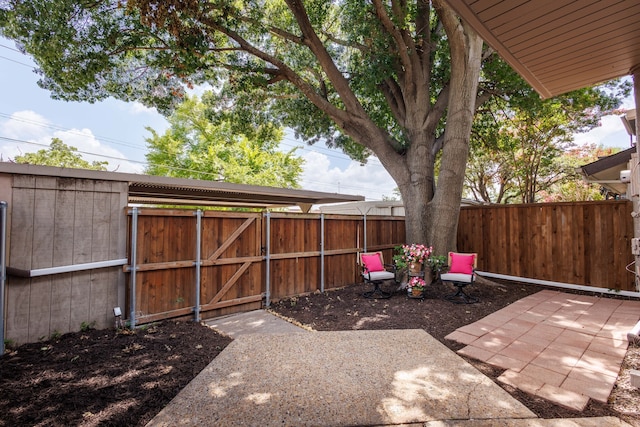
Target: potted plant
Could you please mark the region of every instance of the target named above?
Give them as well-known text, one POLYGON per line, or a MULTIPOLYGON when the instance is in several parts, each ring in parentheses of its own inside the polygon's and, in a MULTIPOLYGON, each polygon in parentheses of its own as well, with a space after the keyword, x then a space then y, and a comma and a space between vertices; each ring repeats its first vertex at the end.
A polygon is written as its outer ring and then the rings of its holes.
POLYGON ((422 296, 426 286, 425 280, 419 276, 415 276, 410 278, 407 289, 408 294, 414 297, 420 297, 422 296))
POLYGON ((431 255, 433 247, 420 244, 409 244, 402 246, 402 253, 403 259, 407 264, 412 272, 417 272, 422 270, 422 265, 428 260, 431 255))

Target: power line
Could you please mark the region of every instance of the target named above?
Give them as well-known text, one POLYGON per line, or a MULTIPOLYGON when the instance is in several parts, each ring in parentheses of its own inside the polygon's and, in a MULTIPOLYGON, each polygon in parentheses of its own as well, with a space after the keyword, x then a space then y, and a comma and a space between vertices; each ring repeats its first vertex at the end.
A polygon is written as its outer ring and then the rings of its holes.
MULTIPOLYGON (((87 135, 81 132, 76 131, 72 129, 61 126, 51 124, 34 120, 18 117, 5 113, 0 112, 0 117, 3 117, 7 119, 29 124, 32 124, 40 127, 67 132, 74 135, 82 136, 86 137, 87 135)), ((120 145, 144 151, 147 149, 133 143, 120 140, 114 138, 106 137, 99 135, 93 135, 98 139, 118 145, 120 145)))
POLYGON ((36 68, 31 65, 9 58, 4 56, 0 56, 0 59, 3 59, 21 65, 28 67, 32 69, 34 69, 36 68))
MULTIPOLYGON (((341 160, 353 161, 349 156, 334 149, 316 146, 316 145, 311 146, 303 142, 285 136, 279 144, 293 148, 301 148, 306 151, 315 152, 321 152, 325 156, 341 160)), ((86 134, 74 130, 69 128, 15 116, 11 114, 0 112, 0 116, 7 119, 34 125, 45 128, 68 132, 74 135, 82 136, 86 137, 86 134)), ((143 151, 146 151, 146 147, 141 147, 133 143, 113 138, 100 135, 95 135, 95 137, 103 141, 143 151)), ((382 165, 376 157, 368 159, 368 163, 382 165)))
MULTIPOLYGON (((175 171, 179 171, 202 175, 216 177, 219 175, 215 173, 164 165, 155 164, 147 162, 132 160, 124 158, 94 153, 76 149, 75 152, 95 157, 119 161, 123 161, 148 167, 152 166, 159 167, 163 167, 175 171)), ((21 143, 38 146, 46 148, 50 148, 50 145, 41 143, 0 136, 0 140, 15 143, 21 143)), ((339 184, 340 188, 349 189, 357 191, 378 191, 378 188, 359 186, 352 186, 339 184)), ((336 184, 312 180, 305 180, 308 183, 325 186, 326 187, 335 187, 336 184)))
POLYGON ((0 43, 0 47, 17 52, 21 54, 23 54, 24 53, 17 49, 0 43))

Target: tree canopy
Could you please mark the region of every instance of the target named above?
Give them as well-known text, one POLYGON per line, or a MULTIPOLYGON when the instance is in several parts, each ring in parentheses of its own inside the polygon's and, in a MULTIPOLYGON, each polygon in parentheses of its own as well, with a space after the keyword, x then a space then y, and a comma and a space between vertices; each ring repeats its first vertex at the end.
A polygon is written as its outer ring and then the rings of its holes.
POLYGON ((108 162, 104 161, 97 161, 89 162, 83 159, 77 152, 77 148, 66 145, 60 138, 52 138, 51 143, 49 148, 40 150, 34 153, 27 153, 23 155, 19 155, 14 158, 15 163, 41 165, 69 168, 86 169, 106 171, 108 162))
POLYGON ((471 138, 471 154, 466 173, 465 184, 468 191, 477 200, 499 203, 531 203, 539 201, 543 197, 548 200, 550 191, 557 190, 569 181, 577 179, 574 169, 579 165, 575 160, 582 156, 587 164, 590 157, 572 143, 574 134, 588 131, 599 125, 602 115, 611 113, 618 105, 622 97, 630 92, 630 83, 621 81, 613 81, 604 85, 579 90, 547 100, 542 100, 525 85, 521 89, 504 98, 496 97, 482 106, 474 123, 471 138))
POLYGON ((272 119, 295 130, 297 136, 311 143, 323 139, 361 161, 374 153, 397 184, 407 209, 405 218, 407 241, 432 244, 438 254, 454 249, 471 127, 475 109, 496 94, 505 95, 515 90, 511 70, 488 49, 483 49, 482 39, 443 1, 323 0, 219 0, 204 2, 193 0, 110 0, 99 2, 78 2, 70 0, 8 0, 0 8, 0 34, 18 41, 19 46, 34 57, 42 77, 40 84, 59 99, 96 101, 111 96, 125 100, 138 100, 168 114, 182 98, 185 86, 209 83, 217 92, 208 101, 211 116, 233 113, 237 121, 256 125, 272 119), (441 160, 436 187, 435 164, 437 155, 441 160))
POLYGON ((207 118, 205 106, 197 96, 187 97, 168 118, 170 128, 162 135, 149 128, 152 135, 147 141, 150 150, 146 156, 149 165, 145 172, 152 175, 157 175, 211 180, 288 188, 297 188, 302 169, 303 159, 295 156, 296 148, 287 153, 277 150, 284 130, 264 123, 259 129, 243 132, 234 132, 232 124, 227 119, 215 123, 207 118))

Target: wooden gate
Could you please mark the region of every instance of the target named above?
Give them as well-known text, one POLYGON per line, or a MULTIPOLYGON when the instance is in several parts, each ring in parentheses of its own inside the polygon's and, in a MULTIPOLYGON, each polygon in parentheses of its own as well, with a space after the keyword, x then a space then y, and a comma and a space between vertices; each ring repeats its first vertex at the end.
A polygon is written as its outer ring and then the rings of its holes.
POLYGON ((128 313, 135 323, 146 323, 167 318, 187 316, 205 319, 236 312, 260 308, 264 292, 263 268, 262 213, 249 213, 208 211, 202 212, 175 210, 138 209, 129 211, 129 265, 124 269, 130 273, 128 279, 128 313), (132 247, 135 241, 135 253, 132 247))

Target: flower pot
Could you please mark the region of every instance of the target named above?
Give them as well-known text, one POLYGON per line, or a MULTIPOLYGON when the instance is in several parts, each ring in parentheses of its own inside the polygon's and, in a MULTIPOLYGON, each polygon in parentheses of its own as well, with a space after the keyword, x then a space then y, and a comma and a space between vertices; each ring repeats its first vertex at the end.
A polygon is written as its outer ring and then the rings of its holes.
POLYGON ((409 266, 410 272, 413 273, 418 273, 422 271, 422 263, 411 263, 409 266))
POLYGON ((415 287, 411 289, 412 296, 416 297, 420 297, 422 295, 423 291, 423 289, 417 288, 415 287))

